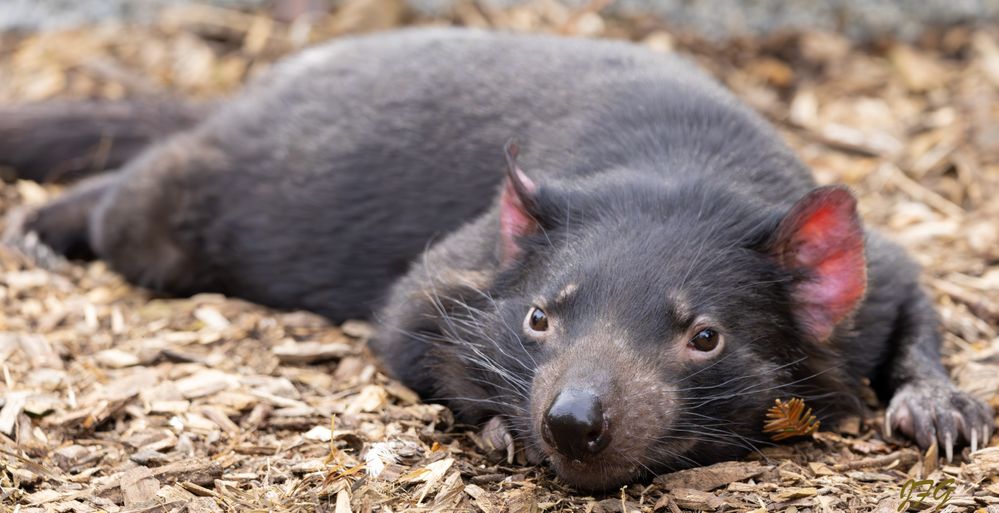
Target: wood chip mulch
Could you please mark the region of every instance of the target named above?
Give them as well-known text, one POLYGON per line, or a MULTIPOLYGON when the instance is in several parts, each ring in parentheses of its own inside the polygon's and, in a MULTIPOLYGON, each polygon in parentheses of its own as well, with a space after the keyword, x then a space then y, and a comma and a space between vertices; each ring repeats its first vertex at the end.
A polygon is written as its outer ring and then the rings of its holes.
MULTIPOLYGON (((905 440, 883 437, 879 412, 822 429, 807 440, 767 448, 747 460, 672 473, 601 496, 575 495, 544 469, 491 460, 472 427, 456 425, 446 408, 421 403, 412 392, 382 375, 364 345, 372 327, 360 321, 333 327, 311 314, 279 312, 210 294, 183 299, 158 298, 128 285, 100 263, 69 263, 54 257, 30 259, 5 247, 0 253, 0 512, 330 512, 407 511, 558 512, 798 511, 802 512, 930 510, 946 501, 946 511, 999 511, 999 437, 973 455, 966 449, 951 463, 940 461, 934 448, 923 455, 905 440), (928 480, 914 490, 909 480, 928 480)), ((925 267, 926 285, 937 300, 945 333, 944 359, 959 385, 999 405, 999 27, 955 27, 907 44, 887 41, 860 47, 832 33, 781 34, 764 39, 709 43, 648 20, 605 17, 598 2, 577 11, 543 0, 500 11, 461 2, 449 19, 424 20, 393 0, 346 0, 338 10, 285 21, 290 15, 195 8, 172 10, 153 26, 100 26, 46 34, 0 34, 0 102, 40 101, 53 98, 119 97, 168 91, 199 97, 221 96, 296 47, 338 35, 417 23, 447 23, 632 39, 659 51, 688 51, 747 102, 772 120, 824 183, 841 182, 855 188, 866 220, 909 248, 925 267)), ((58 187, 18 182, 0 184, 0 214, 56 196, 58 187)))

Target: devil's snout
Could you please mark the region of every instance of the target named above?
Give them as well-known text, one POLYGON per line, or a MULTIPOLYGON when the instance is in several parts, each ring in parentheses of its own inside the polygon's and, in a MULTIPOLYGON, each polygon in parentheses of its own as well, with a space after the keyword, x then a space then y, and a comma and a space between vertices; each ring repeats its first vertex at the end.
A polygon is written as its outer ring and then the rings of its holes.
POLYGON ((589 390, 567 389, 559 393, 548 408, 544 416, 542 434, 545 440, 565 456, 574 460, 579 460, 598 453, 604 449, 609 443, 608 423, 599 397, 589 390))

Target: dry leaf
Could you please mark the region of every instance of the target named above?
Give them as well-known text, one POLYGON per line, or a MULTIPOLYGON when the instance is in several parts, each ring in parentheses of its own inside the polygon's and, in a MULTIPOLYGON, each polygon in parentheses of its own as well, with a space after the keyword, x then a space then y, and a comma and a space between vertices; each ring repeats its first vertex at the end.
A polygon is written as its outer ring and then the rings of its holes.
POLYGON ((778 441, 794 437, 810 435, 818 430, 820 423, 813 414, 809 407, 806 411, 804 401, 799 398, 793 398, 786 402, 776 398, 775 405, 767 413, 767 420, 763 429, 764 433, 770 433, 773 440, 778 441))

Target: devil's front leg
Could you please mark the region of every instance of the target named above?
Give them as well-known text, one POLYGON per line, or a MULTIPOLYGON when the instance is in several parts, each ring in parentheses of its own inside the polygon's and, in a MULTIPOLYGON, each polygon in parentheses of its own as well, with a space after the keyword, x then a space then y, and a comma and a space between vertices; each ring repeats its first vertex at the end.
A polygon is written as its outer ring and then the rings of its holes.
POLYGON ((942 364, 940 354, 941 336, 938 316, 931 301, 918 283, 918 269, 900 249, 883 245, 894 257, 889 259, 893 284, 890 290, 898 302, 897 314, 891 338, 891 359, 887 363, 883 382, 891 394, 885 417, 885 432, 890 435, 894 429, 912 438, 925 450, 936 440, 949 461, 953 458, 953 447, 962 440, 974 451, 988 443, 993 430, 994 416, 988 404, 957 388, 947 374, 942 364))

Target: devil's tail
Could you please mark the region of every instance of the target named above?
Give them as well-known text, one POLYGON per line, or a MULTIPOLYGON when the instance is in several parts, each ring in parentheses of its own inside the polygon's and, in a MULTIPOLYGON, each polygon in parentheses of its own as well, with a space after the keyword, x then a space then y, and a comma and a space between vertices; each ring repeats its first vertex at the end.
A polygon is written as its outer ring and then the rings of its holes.
POLYGON ((211 105, 192 103, 166 98, 116 101, 62 101, 20 105, 0 106, 0 171, 5 179, 17 178, 43 182, 61 182, 74 181, 87 176, 118 168, 152 143, 195 124, 213 109, 211 105))

